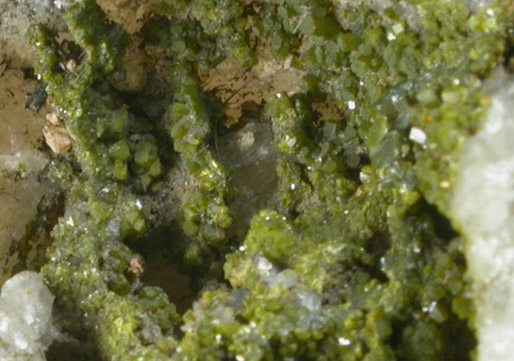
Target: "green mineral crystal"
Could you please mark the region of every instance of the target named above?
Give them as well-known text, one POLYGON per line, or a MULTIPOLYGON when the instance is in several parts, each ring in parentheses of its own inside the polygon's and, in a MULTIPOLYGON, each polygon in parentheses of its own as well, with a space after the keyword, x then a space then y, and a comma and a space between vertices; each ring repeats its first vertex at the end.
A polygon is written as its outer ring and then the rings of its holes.
POLYGON ((47 88, 49 100, 63 118, 73 142, 73 157, 53 163, 51 175, 67 198, 64 213, 52 232, 53 243, 47 250, 48 263, 40 270, 56 298, 59 328, 92 347, 105 360, 292 360, 427 360, 470 360, 475 349, 473 301, 465 274, 462 237, 448 223, 450 193, 455 182, 456 163, 464 142, 480 128, 488 109, 488 96, 482 85, 498 68, 512 64, 514 8, 509 0, 490 1, 482 8, 470 1, 407 0, 375 1, 283 0, 264 1, 214 0, 162 0, 138 36, 148 45, 160 49, 167 59, 165 75, 148 70, 147 84, 139 94, 127 94, 114 87, 113 73, 126 71, 121 60, 131 40, 118 25, 109 24, 94 0, 69 0, 64 15, 71 40, 64 41, 40 24, 31 30, 30 40, 38 57, 34 69, 47 88), (224 104, 202 87, 201 73, 226 60, 248 72, 266 54, 304 73, 300 93, 281 93, 261 106, 265 109, 257 121, 271 125, 273 140, 267 147, 277 154, 278 188, 269 190, 278 201, 255 211, 248 229, 234 229, 238 215, 229 208, 236 196, 244 204, 248 195, 233 192, 232 175, 222 164, 218 147, 222 133, 238 132, 237 128, 223 130, 224 104), (162 246, 150 240, 157 234, 179 234, 182 241, 166 240, 174 255, 169 261, 186 270, 203 287, 191 309, 180 316, 161 288, 142 284, 132 263, 145 264, 136 250, 162 246), (174 187, 173 171, 182 166, 194 184, 184 192, 176 219, 169 219, 165 189, 174 187), (315 106, 331 99, 339 112, 338 121, 323 121, 315 106), (72 72, 60 66, 72 58, 79 64, 72 72))

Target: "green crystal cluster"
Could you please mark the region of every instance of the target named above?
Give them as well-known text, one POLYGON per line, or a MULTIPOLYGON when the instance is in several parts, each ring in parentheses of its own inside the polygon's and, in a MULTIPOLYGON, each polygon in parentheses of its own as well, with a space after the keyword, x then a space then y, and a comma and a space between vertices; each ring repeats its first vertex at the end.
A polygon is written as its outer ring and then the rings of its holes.
POLYGON ((210 132, 210 119, 205 105, 202 101, 200 83, 191 72, 179 64, 175 69, 173 79, 176 86, 174 90, 175 98, 173 103, 170 107, 166 122, 171 129, 170 133, 173 140, 174 149, 182 156, 189 173, 198 180, 198 190, 191 191, 186 194, 183 201, 184 220, 183 227, 184 233, 192 238, 191 242, 188 246, 185 255, 185 260, 193 264, 198 264, 202 259, 202 253, 208 252, 209 245, 218 248, 227 242, 225 231, 232 224, 232 219, 225 201, 229 194, 229 189, 226 176, 219 162, 215 160, 206 143, 210 132))
POLYGON ((49 174, 66 195, 66 206, 52 233, 53 241, 47 252, 48 263, 40 270, 57 300, 58 327, 88 345, 105 360, 368 360, 470 360, 474 351, 473 303, 465 277, 464 241, 448 224, 448 204, 455 179, 455 165, 465 140, 479 129, 489 106, 484 84, 501 67, 512 72, 514 8, 509 0, 490 1, 480 6, 469 1, 403 0, 382 1, 304 0, 245 1, 231 0, 162 0, 139 35, 148 46, 159 48, 167 58, 168 73, 161 79, 149 68, 146 86, 137 94, 126 94, 115 87, 112 74, 132 71, 122 66, 122 57, 131 40, 119 26, 108 24, 94 0, 69 0, 63 14, 72 40, 61 40, 42 26, 34 27, 29 35, 38 59, 34 67, 73 140, 73 156, 53 162, 49 174), (256 209, 244 239, 228 236, 233 219, 239 217, 228 210, 232 195, 230 175, 218 160, 215 131, 224 120, 223 103, 204 91, 198 74, 228 60, 247 70, 256 64, 264 48, 278 61, 288 59, 292 67, 305 72, 298 94, 279 94, 265 105, 260 122, 271 123, 279 182, 275 209, 256 209), (143 285, 131 264, 145 262, 135 250, 154 246, 147 235, 181 224, 184 245, 168 241, 175 253, 174 262, 196 275, 210 269, 209 279, 190 310, 180 317, 162 289, 143 285), (167 208, 150 206, 167 184, 166 178, 181 161, 197 185, 184 194, 179 218, 165 223, 167 208), (341 114, 338 121, 322 121, 314 106, 332 100, 341 114), (79 66, 71 70, 61 66, 72 58, 79 66))

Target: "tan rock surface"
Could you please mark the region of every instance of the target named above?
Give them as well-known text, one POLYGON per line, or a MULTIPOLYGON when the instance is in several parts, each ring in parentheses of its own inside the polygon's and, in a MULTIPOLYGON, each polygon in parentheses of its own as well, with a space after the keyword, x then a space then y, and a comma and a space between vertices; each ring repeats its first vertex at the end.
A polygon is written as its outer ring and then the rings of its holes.
POLYGON ((0 0, 0 57, 5 56, 10 59, 12 65, 20 67, 31 67, 33 60, 33 55, 29 45, 26 41, 26 32, 31 24, 43 23, 50 27, 60 30, 64 29, 63 23, 58 15, 60 9, 53 0, 0 0))
MULTIPOLYGON (((24 108, 26 98, 37 86, 36 81, 24 79, 23 71, 8 69, 0 77, 0 262, 1 268, 7 260, 6 254, 13 243, 19 241, 25 233, 27 224, 35 214, 36 208, 47 188, 38 181, 37 175, 44 167, 48 161, 47 156, 37 148, 41 145, 41 131, 44 121, 39 115, 24 108)), ((5 280, 5 275, 0 275, 0 284, 5 280)), ((9 260, 7 269, 11 266, 13 260, 9 260)))
POLYGON ((133 34, 139 31, 158 2, 158 0, 97 0, 97 4, 105 11, 108 18, 116 23, 121 24, 126 31, 130 34, 133 34))

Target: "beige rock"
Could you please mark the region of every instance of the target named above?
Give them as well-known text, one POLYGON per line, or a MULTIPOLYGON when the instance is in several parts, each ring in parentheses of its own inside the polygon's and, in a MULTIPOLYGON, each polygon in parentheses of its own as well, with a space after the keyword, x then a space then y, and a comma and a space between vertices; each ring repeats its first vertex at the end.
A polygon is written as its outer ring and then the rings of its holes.
POLYGON ((52 112, 46 114, 45 119, 49 122, 54 125, 58 125, 60 124, 60 120, 57 114, 52 112))
POLYGON ((16 257, 8 257, 8 250, 13 243, 21 240, 26 232, 26 226, 35 214, 37 206, 48 187, 38 181, 38 174, 44 167, 48 161, 48 157, 42 152, 38 150, 41 138, 41 131, 44 121, 39 115, 24 108, 27 95, 34 91, 37 86, 37 81, 24 79, 22 70, 6 69, 0 77, 0 215, 0 261, 3 273, 0 277, 0 284, 9 276, 9 271, 16 261, 16 257))
POLYGON ((136 44, 131 44, 126 51, 122 61, 122 69, 114 73, 111 77, 113 84, 118 90, 128 92, 134 92, 141 91, 145 85, 148 66, 148 60, 143 51, 138 48, 136 44))
POLYGON ((77 69, 78 65, 76 61, 73 59, 71 59, 67 61, 65 66, 68 71, 73 72, 77 69))
POLYGON ((277 61, 264 54, 256 65, 248 70, 241 69, 233 60, 229 59, 222 62, 217 66, 205 72, 199 74, 203 83, 202 86, 205 91, 213 91, 227 106, 227 119, 225 126, 229 128, 239 123, 245 114, 244 105, 252 102, 258 105, 269 101, 280 93, 286 93, 291 95, 300 91, 298 84, 304 75, 303 71, 291 67, 291 59, 287 58, 282 61, 277 61))
POLYGON ((150 14, 158 2, 158 0, 97 0, 97 4, 106 12, 108 19, 109 19, 123 26, 123 27, 129 34, 133 34, 139 31, 150 14))
POLYGON ((255 142, 255 136, 253 132, 249 131, 244 133, 240 136, 239 142, 242 149, 246 149, 252 146, 255 142))
POLYGON ((67 153, 71 148, 72 141, 65 128, 61 126, 51 125, 46 125, 42 130, 46 143, 55 154, 59 155, 67 153))

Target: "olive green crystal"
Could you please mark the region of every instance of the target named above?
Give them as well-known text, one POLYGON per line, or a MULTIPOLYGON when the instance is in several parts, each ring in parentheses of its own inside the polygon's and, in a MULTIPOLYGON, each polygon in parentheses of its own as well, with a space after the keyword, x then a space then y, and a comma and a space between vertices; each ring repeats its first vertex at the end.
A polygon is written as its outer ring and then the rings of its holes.
POLYGON ((72 39, 66 44, 41 24, 31 29, 30 40, 38 57, 34 69, 47 88, 49 100, 62 117, 73 142, 73 156, 55 164, 50 175, 66 195, 65 211, 52 232, 53 242, 47 252, 48 263, 40 270, 56 298, 59 329, 92 345, 104 360, 356 360, 471 360, 475 349, 473 301, 465 274, 464 241, 449 223, 449 199, 456 175, 456 163, 464 142, 480 128, 488 108, 488 96, 482 85, 499 68, 511 64, 514 8, 509 0, 490 1, 488 8, 476 9, 467 1, 410 0, 370 1, 288 0, 260 1, 216 0, 162 0, 139 35, 145 44, 163 52, 165 71, 148 70, 147 84, 138 94, 128 94, 115 88, 112 75, 124 71, 122 58, 132 39, 118 25, 108 24, 94 0, 69 0, 63 16, 72 39), (220 161, 218 142, 239 129, 223 127, 224 103, 202 88, 202 73, 227 60, 245 72, 258 64, 266 52, 305 74, 298 93, 280 93, 264 103, 258 122, 270 124, 273 140, 267 147, 277 154, 278 184, 269 207, 256 209, 247 230, 233 230, 238 214, 230 210, 234 197, 246 197, 233 191, 232 174, 220 161), (133 260, 146 265, 136 250, 161 246, 175 254, 169 260, 197 279, 201 289, 191 309, 180 316, 162 288, 142 284, 138 275, 127 271, 133 260), (170 219, 164 190, 176 185, 168 180, 180 166, 192 180, 192 186, 184 192, 176 219, 170 219), (331 101, 339 112, 338 120, 323 120, 315 105, 331 101), (162 229, 169 238, 165 246, 150 239, 162 229), (79 64, 73 72, 59 67, 72 58, 79 64))

